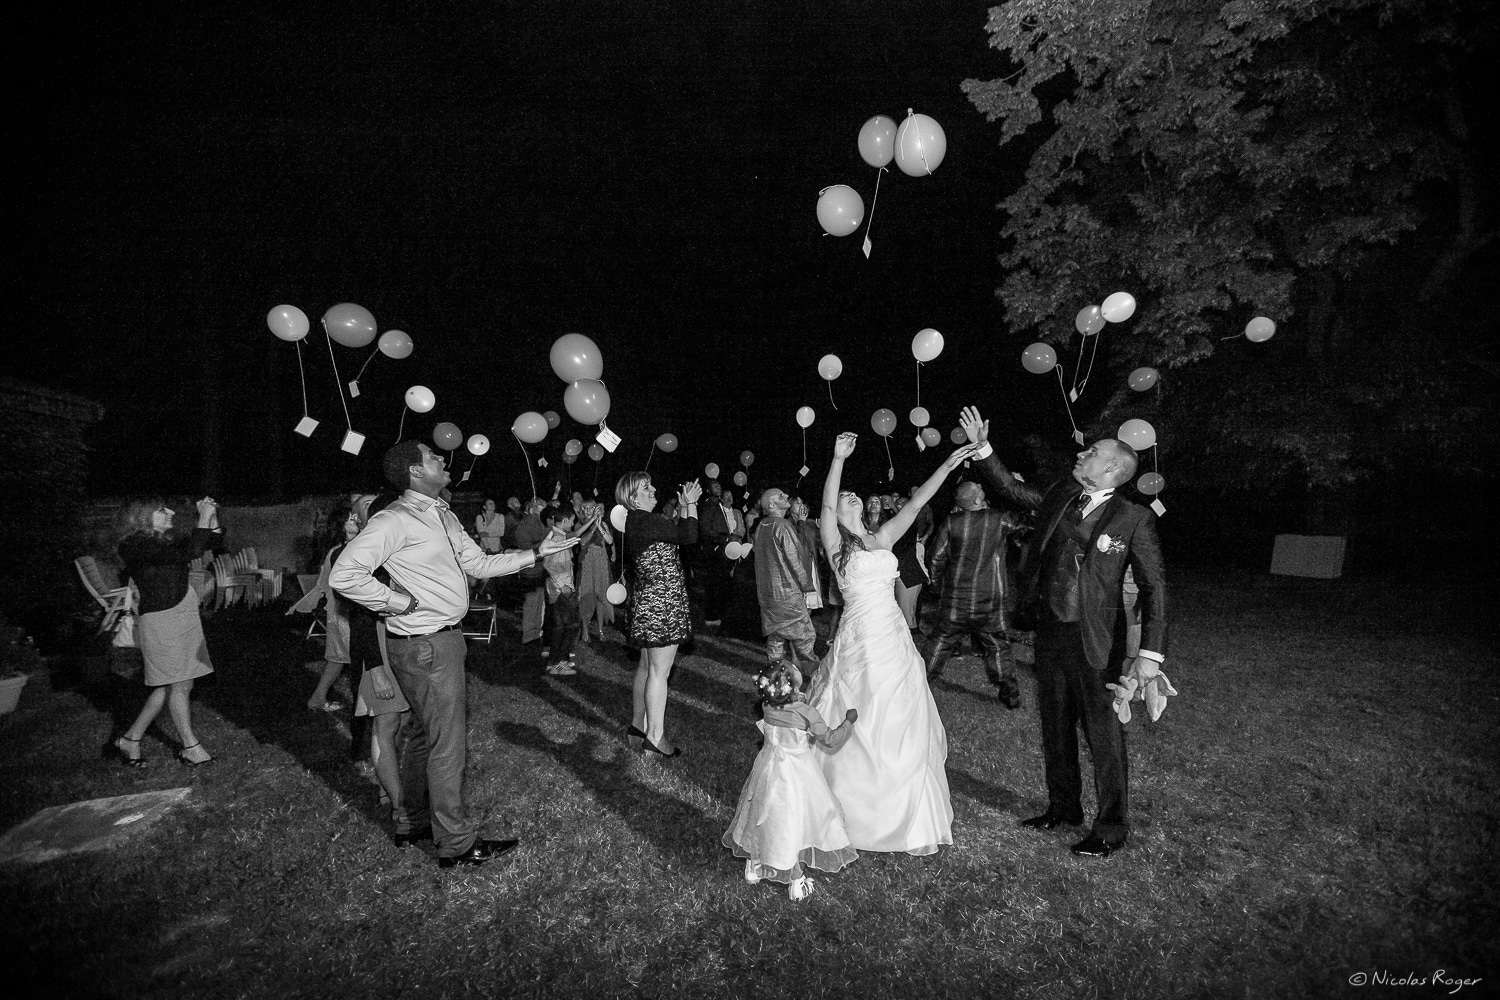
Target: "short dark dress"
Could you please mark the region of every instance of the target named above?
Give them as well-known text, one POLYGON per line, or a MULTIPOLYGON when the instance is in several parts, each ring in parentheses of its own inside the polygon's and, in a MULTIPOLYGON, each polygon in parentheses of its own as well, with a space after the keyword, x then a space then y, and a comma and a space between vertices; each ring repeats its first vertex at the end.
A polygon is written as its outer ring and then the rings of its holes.
POLYGON ((655 513, 633 510, 627 514, 625 533, 625 557, 633 575, 630 635, 633 644, 644 648, 670 646, 682 643, 692 636, 689 603, 679 548, 696 542, 698 522, 694 517, 676 523, 655 513))

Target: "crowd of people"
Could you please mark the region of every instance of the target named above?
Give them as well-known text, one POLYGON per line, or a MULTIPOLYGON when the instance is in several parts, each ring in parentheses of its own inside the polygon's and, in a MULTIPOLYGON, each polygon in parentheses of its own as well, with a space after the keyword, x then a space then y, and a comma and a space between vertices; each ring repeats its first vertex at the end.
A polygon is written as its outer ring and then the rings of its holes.
MULTIPOLYGON (((910 495, 859 495, 843 485, 843 465, 858 445, 856 434, 839 435, 814 519, 805 500, 775 485, 743 505, 718 481, 685 483, 663 498, 646 472, 628 472, 614 486, 624 530, 612 531, 605 504, 582 496, 485 501, 469 532, 451 509, 445 460, 425 444, 403 440, 384 456, 390 493, 352 495, 342 542, 327 554, 320 583, 328 599, 325 667, 307 705, 317 711, 341 710, 331 686, 347 670, 354 709, 354 752, 369 751, 399 848, 431 839, 441 867, 482 865, 515 849, 518 841, 485 839, 463 801, 467 751, 463 619, 500 577, 519 589, 520 642, 554 678, 574 675, 577 645, 603 639, 618 610, 607 594, 616 579, 626 584, 620 635, 637 652, 626 744, 648 756, 681 757, 668 717, 670 679, 678 652, 700 631, 720 631, 748 606, 764 644, 762 746, 723 844, 745 860, 746 881, 783 881, 797 900, 814 890, 805 870, 837 871, 864 851, 928 855, 953 842, 946 734, 931 688, 967 641, 978 654, 1005 710, 1023 704, 1013 642, 1033 641, 1048 809, 1023 825, 1046 830, 1083 822, 1077 731, 1081 727, 1093 760, 1098 814, 1074 853, 1105 858, 1125 845, 1129 831, 1123 698, 1150 685, 1164 699, 1165 585, 1152 512, 1118 489, 1133 478, 1137 458, 1126 444, 1107 438, 1080 453, 1072 475, 1041 492, 1002 465, 988 443, 988 425, 973 408, 963 411, 964 442, 910 495), (929 504, 960 465, 971 467, 945 517, 935 517, 929 504), (923 589, 936 591, 923 623, 923 589)), ((171 510, 140 504, 119 553, 142 592, 140 640, 150 695, 136 722, 113 742, 114 752, 132 767, 143 763, 139 740, 164 704, 170 707, 188 765, 213 760, 192 734, 188 696, 194 679, 212 670, 186 572, 188 560, 214 543, 217 507, 205 498, 193 536, 173 537, 171 510)))

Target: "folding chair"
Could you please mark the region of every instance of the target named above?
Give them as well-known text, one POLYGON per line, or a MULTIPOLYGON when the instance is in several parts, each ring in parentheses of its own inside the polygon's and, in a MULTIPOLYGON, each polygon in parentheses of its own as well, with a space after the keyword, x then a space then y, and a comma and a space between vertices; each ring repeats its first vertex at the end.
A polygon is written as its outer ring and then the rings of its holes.
POLYGON ((490 644, 498 633, 498 613, 496 604, 488 602, 475 601, 471 599, 468 611, 462 624, 463 635, 467 638, 490 644))
POLYGON ((104 617, 96 634, 103 634, 111 630, 120 614, 129 612, 134 605, 134 596, 130 586, 110 586, 99 567, 95 558, 90 555, 74 559, 75 567, 86 589, 100 605, 104 612, 104 617))
POLYGON ((319 584, 320 574, 297 574, 296 578, 304 596, 291 606, 285 614, 289 615, 295 613, 308 613, 314 615, 304 638, 311 639, 326 635, 326 624, 325 613, 318 609, 325 595, 323 589, 319 584))
POLYGON ((247 564, 247 569, 262 577, 269 585, 270 599, 275 600, 280 598, 282 590, 283 576, 283 571, 279 569, 269 569, 260 567, 255 547, 248 547, 243 550, 247 564))

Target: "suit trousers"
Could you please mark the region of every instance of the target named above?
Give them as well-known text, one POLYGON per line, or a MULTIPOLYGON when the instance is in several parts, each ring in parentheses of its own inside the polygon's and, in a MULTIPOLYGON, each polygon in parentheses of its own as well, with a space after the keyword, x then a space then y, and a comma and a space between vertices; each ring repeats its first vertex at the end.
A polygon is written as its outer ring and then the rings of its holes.
POLYGON ((461 630, 451 629, 425 636, 407 637, 388 633, 387 648, 391 666, 411 708, 404 718, 396 739, 402 784, 402 800, 393 811, 396 833, 409 833, 431 825, 439 857, 452 857, 467 851, 477 837, 476 828, 468 819, 463 800, 463 785, 467 754, 466 645, 461 630))
POLYGON ((928 656, 927 669, 929 680, 941 675, 949 659, 967 636, 971 636, 981 649, 988 679, 998 686, 1006 684, 1014 686, 1017 682, 1015 655, 1002 628, 991 628, 994 616, 986 614, 979 625, 946 617, 940 613, 932 622, 931 630, 932 642, 928 656))
POLYGON ((1085 657, 1080 624, 1049 621, 1045 619, 1038 624, 1035 641, 1035 668, 1050 812, 1070 820, 1082 820, 1081 781, 1077 727, 1081 723, 1091 753, 1098 810, 1092 832, 1107 843, 1121 845, 1128 838, 1128 767, 1124 729, 1113 710, 1113 695, 1104 685, 1116 679, 1091 666, 1085 657))
POLYGON ((526 591, 523 600, 521 622, 521 640, 524 643, 542 638, 547 603, 545 582, 537 585, 534 589, 526 591))

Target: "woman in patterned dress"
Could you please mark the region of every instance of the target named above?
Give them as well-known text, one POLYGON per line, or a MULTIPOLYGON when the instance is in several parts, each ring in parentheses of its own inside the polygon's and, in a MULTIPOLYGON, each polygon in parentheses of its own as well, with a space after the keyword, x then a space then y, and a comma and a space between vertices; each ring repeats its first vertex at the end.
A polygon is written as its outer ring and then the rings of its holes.
POLYGON ((668 691, 668 679, 679 643, 691 638, 688 598, 679 547, 697 542, 697 504, 703 489, 696 480, 683 486, 678 496, 684 520, 675 522, 653 513, 657 505, 656 492, 647 472, 628 472, 617 482, 616 499, 627 511, 623 557, 633 576, 633 611, 630 617, 631 641, 640 648, 640 658, 633 685, 633 712, 628 737, 633 747, 671 757, 681 752, 664 736, 664 715, 668 691))

